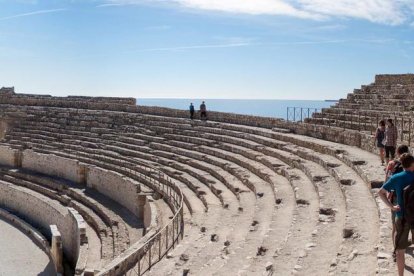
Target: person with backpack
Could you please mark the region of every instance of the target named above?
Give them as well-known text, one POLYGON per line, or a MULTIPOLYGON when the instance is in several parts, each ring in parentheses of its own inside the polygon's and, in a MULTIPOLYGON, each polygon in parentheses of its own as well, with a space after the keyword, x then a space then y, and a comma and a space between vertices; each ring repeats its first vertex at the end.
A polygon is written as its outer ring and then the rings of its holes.
POLYGON ((189 112, 190 110, 190 119, 193 120, 194 118, 195 109, 193 103, 190 103, 189 112))
MULTIPOLYGON (((385 175, 385 182, 393 175, 397 174, 403 171, 403 169, 400 158, 404 153, 409 153, 409 149, 408 146, 404 145, 400 145, 397 149, 397 158, 389 162, 386 168, 385 175)), ((393 205, 397 204, 395 191, 391 191, 388 195, 388 199, 393 205)), ((395 212, 391 212, 392 232, 392 237, 396 236, 395 235, 395 212)), ((393 240, 394 242, 394 237, 393 240)))
POLYGON ((387 122, 387 126, 385 130, 385 144, 384 142, 385 148, 385 155, 386 163, 390 162, 390 158, 393 159, 395 158, 395 153, 397 142, 398 136, 398 132, 396 127, 394 124, 392 119, 388 119, 387 122))
POLYGON ((385 147, 384 143, 385 135, 385 122, 386 121, 382 120, 380 121, 379 121, 377 130, 376 131, 374 139, 374 142, 376 146, 379 150, 380 157, 381 161, 381 165, 384 165, 385 147))
POLYGON ((396 254, 396 258, 399 276, 404 276, 405 258, 405 253, 406 249, 409 245, 408 237, 409 235, 410 229, 413 229, 414 219, 414 184, 414 172, 414 158, 410 153, 405 153, 399 158, 403 168, 403 172, 398 173, 389 178, 379 191, 378 195, 381 199, 395 214, 395 218, 396 234, 394 240, 394 250, 396 254), (392 191, 395 191, 397 204, 394 204, 388 199, 387 194, 392 191))
POLYGON ((200 106, 200 116, 201 120, 207 120, 207 110, 205 102, 203 101, 201 105, 200 106))

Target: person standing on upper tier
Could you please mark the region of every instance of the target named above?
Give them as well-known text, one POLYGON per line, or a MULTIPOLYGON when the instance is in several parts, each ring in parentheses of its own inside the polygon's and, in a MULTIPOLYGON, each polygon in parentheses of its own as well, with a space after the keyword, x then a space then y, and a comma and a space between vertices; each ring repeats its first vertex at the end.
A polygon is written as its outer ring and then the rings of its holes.
POLYGON ((384 165, 385 147, 384 143, 385 137, 385 122, 386 121, 382 120, 380 121, 379 121, 377 130, 376 131, 374 139, 374 142, 376 146, 379 150, 379 152, 381 160, 381 164, 384 165))
POLYGON ((195 109, 193 103, 191 103, 189 108, 190 114, 190 119, 193 120, 194 118, 195 109))
POLYGON ((200 116, 201 120, 207 120, 207 110, 205 102, 203 101, 201 105, 200 106, 200 116))
POLYGON ((398 132, 396 127, 394 124, 392 119, 388 119, 387 122, 387 126, 385 130, 385 141, 384 146, 385 144, 385 154, 386 164, 388 164, 390 160, 394 159, 395 157, 396 145, 397 147, 398 132))

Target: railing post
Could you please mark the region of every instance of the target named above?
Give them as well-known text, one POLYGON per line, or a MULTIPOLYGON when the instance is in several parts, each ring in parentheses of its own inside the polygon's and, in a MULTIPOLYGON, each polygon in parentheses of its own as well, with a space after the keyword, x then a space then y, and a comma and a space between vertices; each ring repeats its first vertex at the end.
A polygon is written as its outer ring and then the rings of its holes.
POLYGON ((161 260, 162 255, 161 251, 162 253, 161 248, 161 240, 162 236, 160 233, 159 238, 159 260, 161 260))
POLYGON ((140 276, 141 274, 141 260, 142 256, 141 251, 139 255, 138 266, 138 275, 140 276))
POLYGON ((287 107, 286 120, 287 121, 289 122, 289 107, 287 107))
POLYGON ((296 122, 296 107, 293 107, 293 122, 296 122))
POLYGON ((173 222, 172 231, 172 247, 175 248, 175 219, 173 219, 172 224, 173 222))
POLYGON ((301 122, 303 122, 303 108, 300 108, 301 116, 300 115, 301 119, 301 122))
POLYGON ((148 249, 149 256, 148 254, 149 260, 149 270, 151 270, 152 265, 152 261, 151 254, 152 244, 149 244, 149 251, 148 249))
POLYGON ((166 250, 168 250, 168 228, 169 228, 167 223, 165 230, 166 228, 166 250))
POLYGON ((310 108, 307 108, 307 117, 310 118, 310 108))
POLYGON ((409 135, 408 142, 408 146, 411 146, 411 116, 409 119, 409 129, 408 133, 409 135))

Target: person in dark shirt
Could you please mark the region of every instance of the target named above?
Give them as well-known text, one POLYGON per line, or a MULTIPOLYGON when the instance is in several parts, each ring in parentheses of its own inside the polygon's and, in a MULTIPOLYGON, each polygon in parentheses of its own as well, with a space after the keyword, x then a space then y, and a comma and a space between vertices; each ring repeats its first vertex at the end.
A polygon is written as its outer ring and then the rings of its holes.
POLYGON ((201 105, 200 106, 200 116, 201 120, 207 120, 207 110, 205 102, 203 101, 201 105))
POLYGON ((384 165, 385 160, 385 144, 384 146, 385 138, 385 131, 386 127, 385 122, 386 121, 382 120, 380 121, 379 121, 377 130, 376 131, 374 139, 375 146, 379 149, 380 158, 381 160, 381 164, 384 165))
POLYGON ((193 103, 191 103, 189 108, 190 114, 190 119, 193 120, 194 118, 195 109, 193 103))
POLYGON ((409 245, 408 237, 411 228, 412 231, 412 226, 407 223, 404 223, 404 198, 403 196, 405 188, 414 183, 414 158, 410 153, 405 153, 400 158, 401 163, 404 170, 403 172, 393 175, 381 188, 378 193, 379 196, 382 200, 395 214, 395 219, 396 235, 393 237, 396 251, 396 258, 398 270, 398 275, 401 276, 404 274, 405 260, 405 253, 406 249, 409 245), (397 204, 395 205, 388 199, 387 194, 392 191, 394 191, 396 195, 396 200, 397 204))

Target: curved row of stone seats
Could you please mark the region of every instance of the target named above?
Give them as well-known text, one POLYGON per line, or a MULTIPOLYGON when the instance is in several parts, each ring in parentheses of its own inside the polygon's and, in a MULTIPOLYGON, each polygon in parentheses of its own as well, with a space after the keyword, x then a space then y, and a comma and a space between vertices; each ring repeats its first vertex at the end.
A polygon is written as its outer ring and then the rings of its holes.
MULTIPOLYGON (((237 129, 244 133, 249 132, 275 138, 280 141, 291 142, 300 146, 314 149, 318 152, 328 154, 339 159, 355 170, 365 181, 367 183, 373 186, 377 186, 381 181, 380 177, 383 173, 381 169, 377 164, 378 161, 376 155, 368 153, 359 149, 341 145, 330 142, 320 140, 313 138, 300 136, 292 134, 275 133, 269 130, 244 127, 243 128, 232 126, 225 126, 231 129, 237 129)), ((391 228, 389 220, 389 209, 384 207, 379 201, 380 207, 381 218, 380 222, 381 224, 379 236, 378 253, 378 267, 377 271, 381 274, 393 274, 393 266, 389 252, 392 252, 392 243, 390 240, 390 235, 391 228)), ((345 184, 349 181, 344 181, 345 184)))
MULTIPOLYGON (((198 142, 203 143, 203 140, 198 140, 198 142)), ((171 137, 170 136, 170 138, 171 138, 171 137)), ((205 141, 204 140, 204 142, 205 142, 205 141)))
MULTIPOLYGON (((85 216, 87 220, 100 237, 96 237, 95 244, 90 243, 92 250, 98 250, 97 257, 88 259, 94 261, 94 266, 91 271, 98 269, 106 263, 119 255, 131 245, 141 239, 143 227, 130 211, 108 198, 97 192, 93 189, 95 185, 102 186, 102 183, 94 183, 93 178, 88 178, 94 168, 90 167, 88 170, 88 175, 87 179, 88 187, 76 184, 69 181, 64 181, 57 178, 50 178, 44 175, 40 175, 25 171, 21 172, 14 170, 6 169, 2 170, 1 177, 17 185, 27 187, 57 200, 66 206, 72 206, 85 216), (102 252, 100 244, 99 239, 102 239, 102 252), (102 262, 100 257, 98 257, 102 254, 102 262), (93 188, 88 188, 90 184, 93 188)), ((25 161, 27 157, 23 151, 22 164, 23 167, 30 167, 30 161, 25 161)), ((107 182, 119 183, 120 182, 106 173, 107 182)), ((106 174, 101 169, 97 174, 106 174)), ((150 212, 153 213, 157 210, 152 207, 150 212)), ((51 163, 56 162, 56 158, 52 159, 51 163)), ((51 159, 49 154, 45 159, 51 159)), ((156 229, 156 224, 151 228, 156 229)), ((10 166, 15 162, 9 162, 10 166)), ((151 218, 153 224, 155 218, 151 218)), ((149 231, 148 225, 146 231, 149 231)), ((89 234, 93 234, 92 230, 89 234)), ((37 160, 41 163, 42 160, 37 160)))
MULTIPOLYGON (((41 135, 33 134, 30 136, 32 137, 26 137, 33 141, 35 137, 39 138, 40 139, 46 139, 47 136, 43 136, 39 137, 41 135)), ((17 136, 20 136, 24 138, 25 133, 19 132, 14 131, 14 134, 17 134, 17 136)), ((211 188, 213 188, 213 194, 214 192, 219 198, 219 195, 217 195, 218 191, 214 190, 214 187, 212 186, 208 183, 205 183, 211 188)), ((65 142, 70 143, 78 144, 78 142, 78 141, 72 141, 72 142, 67 139, 65 140, 64 138, 65 142)), ((35 130, 30 130, 28 129, 24 131, 30 132, 37 131, 35 130)), ((119 150, 122 148, 120 147, 116 148, 119 150)), ((48 137, 49 141, 52 138, 48 137)), ((134 139, 132 138, 124 138, 127 139, 134 139)), ((84 139, 89 139, 86 137, 84 137, 84 139)), ((110 148, 108 145, 106 148, 110 148)), ((122 144, 123 146, 127 144, 122 144)), ((199 178, 201 177, 197 176, 195 176, 199 178)), ((76 136, 79 136, 79 132, 78 135, 76 136)), ((53 133, 50 134, 53 135, 53 133)), ((59 134, 62 135, 62 133, 59 134)), ((79 143, 83 143, 81 142, 79 142, 79 143)), ((27 136, 27 132, 26 135, 27 136)), ((114 141, 116 141, 115 139, 114 141)), ((156 141, 158 141, 157 139, 156 141)), ((131 147, 130 145, 129 147, 131 147)))
POLYGON ((101 194, 97 193, 91 189, 67 181, 33 173, 27 171, 13 170, 2 168, 0 174, 0 178, 17 185, 29 188, 56 200, 67 206, 74 208, 80 213, 97 234, 102 246, 101 253, 103 261, 110 259, 122 252, 142 236, 143 225, 137 219, 124 208, 112 200, 101 194))
MULTIPOLYGON (((245 140, 236 140, 238 141, 233 141, 233 144, 239 144, 237 145, 243 144, 250 148, 250 150, 261 147, 261 145, 257 144, 255 145, 251 143, 252 142, 248 143, 247 144, 245 140)), ((357 188, 357 192, 361 190, 362 196, 369 194, 368 190, 363 181, 359 179, 359 190, 357 188)), ((330 163, 327 161, 323 164, 325 164, 326 168, 334 171, 335 172, 341 169, 335 168, 333 169, 329 166, 337 165, 334 163, 330 163)), ((343 179, 338 177, 339 173, 334 174, 338 179, 339 182, 344 183, 343 185, 347 185, 351 181, 348 179, 343 179)), ((198 128, 194 127, 194 129, 199 133, 203 133, 208 132, 208 128, 204 128, 200 131, 198 128)), ((357 229, 361 231, 361 232, 365 232, 365 236, 369 237, 369 234, 363 229, 357 229)), ((213 137, 213 135, 208 135, 208 138, 213 141, 213 140, 218 138, 213 137)), ((244 137, 244 139, 248 139, 246 134, 241 133, 237 133, 244 137)), ((356 180, 360 178, 356 177, 355 173, 351 172, 345 170, 346 173, 354 173, 353 178, 354 176, 356 180)), ((156 124, 156 122, 147 122, 149 123, 147 124, 152 126, 156 124)), ((226 137, 225 141, 230 142, 231 139, 227 138, 226 137)), ((374 224, 370 226, 372 226, 375 231, 375 224, 374 224)), ((195 136, 197 132, 195 132, 191 134, 195 136)), ((268 156, 271 152, 265 152, 268 156)), ((355 193, 355 191, 349 192, 353 194, 355 193)), ((352 221, 352 216, 351 216, 349 221, 352 221)), ((370 211, 372 211, 373 204, 371 207, 370 211)), ((257 137, 251 140, 257 140, 257 137)), ((233 152, 235 147, 237 146, 233 146, 233 152)), ((329 157, 324 157, 327 158, 329 161, 329 157)), ((344 168, 345 167, 343 166, 339 168, 343 168, 344 168)), ((343 170, 345 169, 342 169, 342 173, 344 173, 343 170)), ((287 148, 283 148, 284 151, 287 148)), ((311 155, 308 155, 308 159, 311 155)), ((205 133, 203 136, 206 137, 205 133)), ((277 156, 280 158, 280 155, 277 156)), ((165 124, 169 124, 168 122, 165 124)), ((248 153, 245 154, 248 155, 248 153)), ((221 141, 223 140, 218 140, 221 141)), ((363 214, 366 215, 368 214, 363 214)))
MULTIPOLYGON (((272 193, 271 189, 270 192, 267 194, 272 194, 272 193)), ((264 222, 262 227, 266 226, 265 225, 264 222)), ((255 252, 256 250, 258 248, 255 248, 255 252)), ((274 201, 274 200, 273 199, 273 201, 274 201)), ((247 230, 247 227, 246 228, 247 230)))
MULTIPOLYGON (((81 275, 85 270, 88 259, 88 237, 86 234, 86 227, 82 217, 72 208, 65 208, 56 201, 24 187, 19 187, 6 181, 0 180, 0 201, 1 207, 11 211, 15 214, 22 218, 31 225, 35 226, 43 234, 50 239, 52 239, 51 225, 56 225, 61 235, 62 246, 64 255, 66 259, 67 263, 63 263, 65 273, 76 275, 81 275)), ((58 273, 62 268, 62 263, 55 263, 58 273)))
MULTIPOLYGON (((217 146, 222 147, 219 143, 217 145, 213 144, 207 146, 203 144, 203 140, 197 139, 197 141, 199 145, 191 143, 187 143, 182 141, 178 139, 173 143, 170 142, 172 141, 166 142, 166 140, 171 140, 169 139, 161 139, 160 145, 166 144, 170 144, 175 146, 179 144, 180 142, 183 147, 186 147, 186 154, 188 155, 190 152, 191 156, 195 155, 197 152, 200 154, 200 158, 204 158, 203 157, 206 153, 198 149, 194 150, 195 151, 190 151, 191 148, 195 149, 195 147, 206 147, 208 148, 217 146)), ((273 139, 278 140, 282 140, 283 137, 273 136, 277 134, 275 134, 271 133, 270 129, 269 132, 266 130, 261 129, 259 130, 254 130, 254 131, 260 131, 264 137, 271 136, 273 139)), ((242 153, 241 155, 245 154, 246 159, 247 158, 251 158, 254 156, 250 154, 252 153, 244 153, 238 149, 234 146, 230 148, 233 150, 237 150, 238 154, 242 153)), ((149 140, 143 142, 139 142, 143 148, 147 146, 145 145, 151 146, 156 144, 154 143, 149 140)), ((236 127, 240 129, 240 132, 248 132, 245 128, 240 126, 230 125, 229 128, 233 128, 236 129, 236 127)), ((358 163, 359 160, 347 161, 345 160, 349 166, 355 166, 352 162, 358 163)), ((167 129, 163 135, 168 135, 175 134, 170 132, 172 131, 166 131, 169 129, 167 129)), ((174 120, 176 119, 172 119, 167 122, 172 123, 180 120, 184 121, 180 119, 174 120)), ((230 149, 228 146, 227 148, 223 148, 220 150, 225 151, 229 151, 230 149)), ((338 155, 337 157, 338 153, 334 153, 335 158, 344 158, 339 156, 338 155)), ((219 127, 225 124, 216 124, 215 127, 219 127)), ((260 161, 261 163, 266 164, 266 161, 260 161)), ((145 123, 145 125, 151 125, 151 123, 145 123)), ((188 133, 190 136, 194 134, 192 133, 188 133)), ((219 156, 224 158, 224 155, 219 156)), ((227 159, 231 158, 228 155, 227 159)), ((205 140, 205 137, 198 137, 200 138, 204 138, 205 140)), ((166 119, 164 118, 160 118, 164 120, 166 119)), ((303 138, 301 139, 305 140, 307 139, 303 138)), ((249 170, 253 168, 249 167, 249 170)), ((253 131, 252 129, 248 131, 253 131)), ((292 137, 286 136, 287 137, 291 138, 292 137)), ((213 153, 216 154, 217 151, 213 153)), ((243 166, 244 164, 246 162, 243 162, 243 166)), ((165 148, 169 148, 171 147, 167 147, 165 148)), ((223 152, 220 154, 224 154, 223 152)), ((247 149, 247 144, 246 147, 247 149)))

